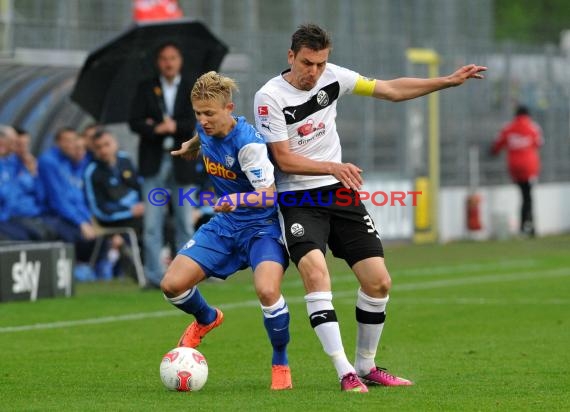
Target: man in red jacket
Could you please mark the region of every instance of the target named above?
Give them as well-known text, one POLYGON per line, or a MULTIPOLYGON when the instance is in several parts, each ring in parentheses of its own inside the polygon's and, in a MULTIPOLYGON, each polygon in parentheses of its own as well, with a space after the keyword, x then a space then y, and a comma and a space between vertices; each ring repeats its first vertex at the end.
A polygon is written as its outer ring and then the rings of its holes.
POLYGON ((540 171, 540 166, 539 147, 543 144, 542 131, 539 125, 532 120, 527 107, 521 105, 517 107, 514 119, 502 128, 492 147, 492 154, 498 154, 502 149, 506 149, 508 153, 507 159, 509 172, 513 181, 520 187, 522 195, 522 200, 520 230, 523 233, 533 237, 535 233, 532 212, 532 204, 531 187, 533 182, 536 181, 540 171))

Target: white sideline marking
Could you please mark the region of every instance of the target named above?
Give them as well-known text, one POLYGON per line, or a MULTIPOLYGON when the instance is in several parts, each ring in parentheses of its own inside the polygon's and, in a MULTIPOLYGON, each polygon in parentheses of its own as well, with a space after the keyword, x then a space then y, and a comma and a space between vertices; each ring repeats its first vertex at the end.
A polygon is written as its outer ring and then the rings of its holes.
MULTIPOLYGON (((510 260, 499 263, 492 262, 486 263, 475 263, 454 265, 436 266, 432 266, 423 268, 405 269, 394 271, 389 271, 393 279, 401 279, 401 277, 434 275, 453 274, 463 274, 494 269, 509 269, 522 268, 527 269, 538 266, 540 262, 534 259, 527 259, 523 260, 510 260)), ((355 276, 352 272, 348 274, 337 275, 331 276, 333 284, 348 283, 356 280, 355 276)), ((303 286, 303 281, 299 278, 288 280, 290 276, 286 276, 283 282, 283 286, 303 286)))
MULTIPOLYGON (((566 268, 558 268, 539 272, 519 272, 496 275, 489 275, 431 281, 395 285, 392 289, 399 292, 432 289, 453 286, 518 281, 539 278, 553 278, 570 276, 570 270, 566 268)), ((146 312, 104 317, 26 325, 16 326, 0 327, 0 333, 6 333, 48 329, 53 329, 96 324, 112 323, 116 322, 183 315, 183 312, 173 309, 170 310, 146 312)), ((259 302, 255 300, 244 301, 219 305, 220 309, 226 309, 258 306, 259 302)), ((344 291, 340 292, 333 292, 333 297, 342 298, 356 295, 356 291, 344 291)), ((286 299, 289 304, 304 302, 304 297, 291 297, 286 299)), ((567 304, 568 300, 551 300, 557 304, 567 304)), ((474 302, 478 301, 482 304, 479 299, 467 298, 474 302)), ((414 302, 422 301, 414 298, 414 302)), ((403 302, 400 297, 397 302, 403 302)), ((491 300, 488 302, 501 302, 491 300)))
MULTIPOLYGON (((0 327, 0 333, 4 333, 25 331, 47 329, 53 329, 87 325, 111 323, 123 321, 137 320, 155 318, 183 315, 185 313, 173 308, 169 310, 150 312, 144 312, 129 314, 76 320, 55 322, 16 326, 0 327)), ((260 305, 256 299, 255 301, 245 301, 232 304, 228 304, 216 305, 223 309, 229 309, 237 307, 246 307, 260 305)))
POLYGON ((454 274, 459 272, 463 273, 468 272, 474 272, 492 269, 521 268, 537 267, 540 262, 535 259, 525 259, 523 260, 506 260, 501 262, 473 263, 454 265, 437 266, 420 268, 406 269, 396 271, 394 276, 416 276, 440 274, 454 274))
MULTIPOLYGON (((490 305, 501 306, 524 305, 535 305, 538 303, 541 305, 570 305, 570 299, 549 299, 537 301, 538 300, 524 299, 510 299, 508 300, 496 298, 484 298, 486 297, 476 298, 472 297, 464 298, 459 297, 455 298, 405 298, 397 297, 397 304, 410 305, 490 305)), ((354 302, 355 299, 343 298, 338 300, 344 303, 349 303, 354 302)))

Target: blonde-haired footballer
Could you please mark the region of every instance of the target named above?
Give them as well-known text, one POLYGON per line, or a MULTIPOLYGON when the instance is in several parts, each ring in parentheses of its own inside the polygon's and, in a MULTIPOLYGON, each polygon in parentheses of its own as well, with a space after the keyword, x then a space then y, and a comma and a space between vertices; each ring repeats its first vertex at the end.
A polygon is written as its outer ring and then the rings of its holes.
POLYGON ((161 282, 161 287, 168 301, 181 310, 194 316, 196 320, 190 324, 180 339, 178 346, 197 347, 204 336, 223 322, 223 314, 219 309, 211 307, 201 295, 196 285, 208 277, 226 278, 239 270, 251 267, 256 291, 261 304, 265 327, 273 349, 271 390, 292 389, 291 371, 288 365, 287 346, 289 339, 289 310, 280 289, 281 282, 288 263, 288 257, 282 241, 275 201, 274 168, 269 160, 265 142, 258 132, 242 117, 233 117, 232 93, 238 88, 232 79, 212 71, 201 76, 194 85, 191 94, 191 100, 197 121, 197 135, 183 144, 179 150, 173 151, 173 155, 196 159, 200 150, 203 160, 218 199, 214 207, 216 214, 210 221, 200 227, 193 237, 178 253, 161 282))
POLYGON ((330 357, 338 375, 343 391, 368 392, 366 384, 388 386, 411 385, 409 380, 397 377, 376 366, 375 358, 383 327, 391 280, 385 264, 382 243, 372 220, 363 204, 356 201, 356 192, 362 185, 361 169, 355 165, 342 162, 340 141, 335 121, 337 100, 348 93, 395 101, 407 100, 449 87, 461 85, 469 78, 482 78, 481 73, 486 67, 474 65, 464 66, 449 76, 429 79, 401 78, 385 81, 366 78, 351 70, 328 63, 331 41, 326 31, 313 23, 299 27, 293 35, 288 55, 289 69, 268 81, 255 95, 254 108, 257 129, 264 135, 277 168, 276 185, 279 192, 288 191, 288 202, 279 202, 287 248, 302 277, 306 292, 305 300, 310 322, 325 351, 330 357), (356 297, 357 342, 355 363, 351 363, 346 356, 332 299, 331 281, 325 259, 327 245, 335 256, 345 260, 351 268, 360 284, 356 297), (341 206, 335 202, 340 189, 349 191, 354 201, 348 206, 341 206), (296 195, 298 203, 292 202, 290 191, 296 195), (318 199, 327 199, 328 204, 322 204, 318 199))

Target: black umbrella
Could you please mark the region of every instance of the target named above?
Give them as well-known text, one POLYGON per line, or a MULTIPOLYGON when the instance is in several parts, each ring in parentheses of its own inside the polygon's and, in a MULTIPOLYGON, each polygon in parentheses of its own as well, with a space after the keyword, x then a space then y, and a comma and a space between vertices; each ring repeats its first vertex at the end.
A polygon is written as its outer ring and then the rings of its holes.
POLYGON ((212 70, 217 70, 228 50, 227 46, 218 39, 201 22, 185 19, 159 22, 144 22, 135 24, 115 38, 89 54, 81 70, 70 98, 102 124, 119 123, 128 121, 131 102, 136 92, 139 81, 156 75, 155 56, 156 47, 171 40, 180 46, 184 58, 183 75, 192 81, 205 72, 212 70))

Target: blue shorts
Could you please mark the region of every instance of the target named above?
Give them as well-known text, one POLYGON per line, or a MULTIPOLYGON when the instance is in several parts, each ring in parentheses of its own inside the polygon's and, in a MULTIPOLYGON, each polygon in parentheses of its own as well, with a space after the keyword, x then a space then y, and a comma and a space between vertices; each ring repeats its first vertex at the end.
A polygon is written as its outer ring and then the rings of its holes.
POLYGON ((282 241, 279 223, 275 220, 268 220, 260 222, 250 223, 242 227, 233 227, 229 225, 222 215, 217 215, 206 224, 200 227, 193 237, 178 253, 189 257, 200 265, 208 277, 226 278, 239 270, 251 267, 254 271, 258 264, 264 261, 273 261, 281 264, 285 270, 288 266, 289 259, 282 241))

